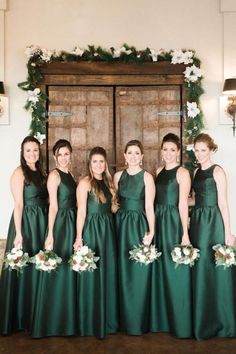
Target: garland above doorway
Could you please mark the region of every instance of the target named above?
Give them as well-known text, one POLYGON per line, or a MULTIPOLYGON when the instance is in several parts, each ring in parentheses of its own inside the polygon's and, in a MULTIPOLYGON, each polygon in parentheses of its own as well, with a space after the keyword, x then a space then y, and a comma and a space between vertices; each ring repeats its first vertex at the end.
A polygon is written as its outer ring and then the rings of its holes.
POLYGON ((200 107, 200 97, 204 92, 201 84, 203 76, 200 67, 200 60, 195 56, 195 52, 191 50, 174 50, 166 51, 147 48, 143 50, 138 50, 133 46, 129 46, 125 43, 122 47, 117 49, 113 47, 109 49, 104 49, 100 46, 89 45, 85 50, 76 46, 72 52, 49 50, 33 45, 27 47, 25 53, 28 59, 27 67, 28 71, 27 80, 18 84, 19 87, 27 92, 28 97, 24 107, 31 112, 31 117, 30 134, 34 135, 42 144, 45 137, 47 117, 46 105, 47 95, 38 87, 43 78, 40 68, 43 64, 59 62, 65 63, 72 62, 103 62, 112 63, 116 62, 125 63, 142 63, 166 61, 172 64, 183 64, 186 66, 183 73, 184 77, 184 85, 186 93, 186 112, 187 120, 184 133, 184 141, 185 151, 189 161, 188 167, 193 168, 195 164, 195 156, 193 150, 193 140, 200 132, 203 128, 203 114, 200 107))

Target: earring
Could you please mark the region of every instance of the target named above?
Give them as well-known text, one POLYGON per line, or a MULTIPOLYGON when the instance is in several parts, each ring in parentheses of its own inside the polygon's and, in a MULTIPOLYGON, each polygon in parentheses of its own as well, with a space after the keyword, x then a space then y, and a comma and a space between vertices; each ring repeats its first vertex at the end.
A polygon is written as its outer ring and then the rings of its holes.
POLYGON ((177 156, 176 161, 178 164, 180 161, 180 160, 179 156, 177 156))
POLYGON ((125 163, 126 167, 128 164, 126 160, 125 163))
POLYGON ((140 166, 142 166, 142 159, 140 162, 140 166))

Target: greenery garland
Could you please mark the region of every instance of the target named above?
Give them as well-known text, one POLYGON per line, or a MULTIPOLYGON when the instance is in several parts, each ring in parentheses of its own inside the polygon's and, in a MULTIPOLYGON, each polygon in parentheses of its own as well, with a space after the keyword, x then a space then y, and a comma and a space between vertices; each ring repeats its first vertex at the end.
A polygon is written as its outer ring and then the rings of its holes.
POLYGON ((63 62, 80 62, 84 61, 95 62, 105 62, 110 63, 114 62, 131 63, 139 63, 163 61, 168 61, 173 64, 185 64, 187 69, 183 72, 185 79, 184 84, 187 96, 187 103, 186 107, 187 117, 186 127, 184 133, 184 139, 185 151, 188 158, 186 164, 188 168, 193 169, 196 165, 195 157, 193 149, 193 140, 200 132, 204 128, 203 119, 203 114, 200 107, 200 96, 204 93, 201 83, 203 78, 200 66, 200 60, 195 56, 195 52, 191 50, 174 50, 166 51, 147 48, 143 50, 138 50, 133 46, 129 46, 125 44, 120 48, 116 49, 113 47, 107 50, 99 46, 89 45, 87 49, 82 49, 76 46, 72 52, 61 51, 59 52, 45 49, 32 45, 26 48, 26 54, 28 58, 27 68, 28 70, 27 80, 18 84, 21 89, 27 91, 28 97, 24 108, 31 111, 32 117, 30 128, 30 134, 37 137, 42 144, 45 138, 47 115, 46 106, 47 96, 37 87, 43 78, 40 68, 44 63, 63 62))

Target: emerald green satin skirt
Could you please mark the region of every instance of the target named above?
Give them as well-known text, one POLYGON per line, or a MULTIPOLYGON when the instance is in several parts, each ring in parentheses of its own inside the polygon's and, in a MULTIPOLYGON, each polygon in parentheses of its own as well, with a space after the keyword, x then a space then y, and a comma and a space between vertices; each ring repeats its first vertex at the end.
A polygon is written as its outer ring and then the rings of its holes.
POLYGON ((158 261, 155 261, 153 265, 152 284, 151 313, 151 331, 156 332, 169 332, 180 338, 188 338, 193 336, 192 325, 192 304, 191 281, 191 270, 189 266, 185 265, 179 265, 176 269, 171 257, 171 252, 176 244, 181 244, 182 232, 182 227, 177 206, 169 205, 157 205, 155 212, 156 229, 155 238, 155 245, 162 254, 158 261))
POLYGON ((229 268, 225 270, 221 267, 215 267, 214 260, 214 250, 212 250, 212 246, 219 243, 224 245, 224 228, 221 214, 218 207, 195 207, 192 212, 190 230, 191 241, 194 247, 200 248, 200 258, 192 269, 193 277, 192 283, 193 291, 193 319, 194 335, 198 340, 205 339, 215 336, 222 337, 231 337, 236 336, 236 276, 235 267, 229 268))
POLYGON ((67 262, 73 251, 73 245, 76 233, 76 209, 72 208, 58 209, 57 217, 55 221, 53 233, 54 237, 54 244, 53 248, 54 252, 63 259, 63 262, 56 271, 49 273, 42 271, 38 271, 39 275, 37 296, 35 303, 35 308, 31 333, 32 337, 37 338, 49 336, 69 336, 78 334, 76 316, 77 303, 76 292, 76 273, 70 269, 69 265, 67 262))
POLYGON ((120 310, 120 322, 121 330, 128 334, 139 335, 149 331, 150 319, 150 310, 151 288, 152 265, 141 265, 129 259, 129 252, 134 246, 142 243, 143 236, 148 230, 148 226, 145 213, 139 210, 129 210, 119 209, 116 216, 116 225, 118 244, 118 256, 119 278, 120 310))
MULTIPOLYGON (((3 269, 2 271, 0 283, 0 333, 5 334, 9 334, 16 331, 26 330, 30 331, 32 326, 36 297, 38 292, 39 274, 34 268, 33 265, 29 265, 23 269, 23 273, 18 275, 15 270, 11 271, 3 269)), ((48 210, 47 206, 43 207, 35 206, 27 206, 23 208, 22 221, 23 248, 24 252, 28 252, 30 256, 34 255, 43 247, 47 225, 47 214, 48 210)), ((9 227, 6 248, 6 252, 8 252, 13 248, 13 244, 15 237, 15 228, 13 216, 12 216, 9 227)))
POLYGON ((113 217, 111 213, 95 213, 88 216, 83 231, 83 243, 93 250, 96 256, 100 257, 99 261, 96 263, 98 268, 92 272, 86 272, 77 275, 78 282, 77 295, 78 305, 77 316, 79 335, 84 336, 95 336, 99 338, 103 338, 108 334, 117 332, 119 328, 118 319, 118 295, 117 272, 117 255, 115 234, 113 217))

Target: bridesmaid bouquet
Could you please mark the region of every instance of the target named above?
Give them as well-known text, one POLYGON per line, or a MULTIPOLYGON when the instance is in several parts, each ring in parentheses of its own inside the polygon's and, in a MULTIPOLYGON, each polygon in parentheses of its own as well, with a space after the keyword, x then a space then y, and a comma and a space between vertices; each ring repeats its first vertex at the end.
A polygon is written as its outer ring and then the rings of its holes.
POLYGON ((49 273, 54 270, 61 264, 62 260, 57 254, 50 250, 46 250, 44 251, 40 250, 36 255, 30 258, 30 262, 35 264, 35 266, 36 270, 40 270, 49 272, 49 273))
POLYGON ((176 264, 175 263, 175 268, 177 268, 180 264, 189 265, 191 268, 199 258, 200 256, 199 249, 195 248, 194 249, 192 245, 176 245, 172 251, 171 254, 172 259, 176 264))
POLYGON ((232 265, 236 265, 236 247, 232 246, 217 244, 213 246, 212 249, 215 250, 214 256, 215 258, 215 262, 216 266, 223 266, 224 268, 225 269, 231 267, 232 265))
POLYGON ((21 273, 23 272, 23 268, 27 266, 30 258, 29 257, 28 253, 23 253, 22 249, 20 249, 13 247, 10 252, 7 252, 3 261, 4 264, 4 268, 10 270, 10 271, 15 270, 18 272, 16 273, 21 273))
POLYGON ((70 258, 68 262, 70 265, 71 269, 75 271, 80 273, 85 272, 93 272, 97 267, 96 262, 101 258, 96 256, 95 257, 95 252, 92 251, 88 246, 84 245, 79 250, 74 252, 72 256, 70 258))
POLYGON ((134 248, 133 249, 129 251, 130 257, 128 258, 142 264, 147 265, 153 262, 159 258, 161 256, 162 252, 158 252, 157 248, 153 245, 139 244, 138 246, 134 246, 134 248))

